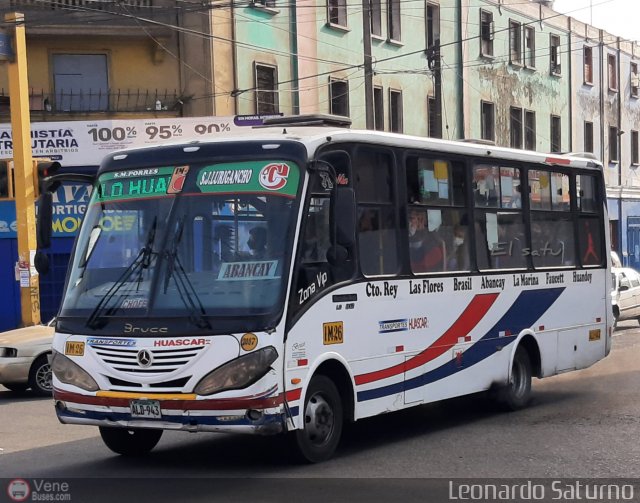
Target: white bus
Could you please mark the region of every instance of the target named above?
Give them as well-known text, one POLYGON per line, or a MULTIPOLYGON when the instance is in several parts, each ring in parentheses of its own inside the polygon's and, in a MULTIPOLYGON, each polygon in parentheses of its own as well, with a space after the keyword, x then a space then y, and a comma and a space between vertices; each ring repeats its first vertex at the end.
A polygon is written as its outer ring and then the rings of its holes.
MULTIPOLYGON (((610 351, 612 324, 608 224, 602 165, 579 156, 536 153, 477 144, 354 130, 331 124, 327 117, 255 129, 248 136, 136 149, 109 155, 100 166, 72 258, 56 328, 52 360, 55 409, 62 423, 97 425, 108 448, 123 455, 150 452, 165 430, 236 432, 271 434, 289 432, 303 457, 313 462, 329 459, 338 445, 344 423, 429 402, 492 389, 510 410, 525 406, 531 397, 531 380, 591 366, 610 351)), ((41 228, 47 229, 47 199, 40 202, 41 228)))

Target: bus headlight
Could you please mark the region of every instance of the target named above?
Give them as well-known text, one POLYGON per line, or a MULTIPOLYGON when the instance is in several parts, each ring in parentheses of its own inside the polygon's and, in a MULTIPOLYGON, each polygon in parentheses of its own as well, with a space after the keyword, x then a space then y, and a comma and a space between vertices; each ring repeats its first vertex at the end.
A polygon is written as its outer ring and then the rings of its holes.
POLYGON ((84 370, 78 365, 68 358, 57 351, 53 351, 51 363, 52 372, 58 380, 64 383, 76 386, 87 391, 97 391, 99 388, 94 379, 84 370))
POLYGON ((195 393, 202 396, 210 395, 217 392, 234 389, 242 389, 256 382, 266 374, 273 362, 277 359, 278 355, 274 347, 270 346, 240 357, 225 364, 219 367, 208 374, 198 383, 194 390, 195 393))

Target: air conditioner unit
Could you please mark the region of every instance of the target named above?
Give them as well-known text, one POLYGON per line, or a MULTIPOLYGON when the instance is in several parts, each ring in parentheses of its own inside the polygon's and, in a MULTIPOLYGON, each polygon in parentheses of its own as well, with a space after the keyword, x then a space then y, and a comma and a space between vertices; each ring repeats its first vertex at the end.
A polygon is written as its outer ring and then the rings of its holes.
POLYGON ((631 86, 636 88, 640 87, 640 76, 636 73, 631 73, 631 77, 630 82, 631 80, 631 86))

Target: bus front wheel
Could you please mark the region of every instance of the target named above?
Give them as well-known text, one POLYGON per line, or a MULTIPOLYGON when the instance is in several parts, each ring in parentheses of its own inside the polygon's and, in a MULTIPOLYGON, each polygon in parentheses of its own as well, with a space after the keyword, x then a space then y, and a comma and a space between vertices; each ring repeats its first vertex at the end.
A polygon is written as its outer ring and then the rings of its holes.
POLYGON ((324 375, 313 376, 307 391, 303 415, 303 427, 295 432, 296 445, 299 453, 306 461, 314 463, 329 459, 334 453, 339 443, 343 427, 343 408, 340 395, 333 381, 324 375))
POLYGON ((532 367, 530 358, 526 349, 521 345, 516 351, 513 361, 508 383, 502 388, 499 399, 506 409, 513 411, 523 408, 529 403, 531 396, 532 367))
POLYGON ((114 452, 126 456, 140 456, 148 453, 156 446, 162 436, 163 430, 155 429, 134 429, 103 427, 99 427, 100 433, 103 441, 108 448, 114 452))

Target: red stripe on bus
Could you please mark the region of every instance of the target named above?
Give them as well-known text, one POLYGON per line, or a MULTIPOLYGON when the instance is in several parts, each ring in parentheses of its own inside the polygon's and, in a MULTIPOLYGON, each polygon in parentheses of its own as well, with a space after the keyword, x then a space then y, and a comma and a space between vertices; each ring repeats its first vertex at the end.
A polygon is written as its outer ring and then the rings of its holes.
MULTIPOLYGON (((160 400, 160 405, 162 409, 171 410, 228 410, 261 409, 277 407, 283 403, 283 394, 264 398, 243 397, 226 399, 184 400, 160 400)), ((79 404, 121 407, 129 407, 131 399, 127 398, 119 398, 103 397, 82 395, 70 392, 55 389, 54 393, 55 399, 79 404)), ((146 398, 153 399, 153 394, 149 393, 146 398)))
POLYGON ((301 394, 302 388, 298 388, 286 392, 286 399, 288 402, 291 401, 299 400, 301 396, 301 394))
POLYGON ((500 294, 492 293, 476 295, 471 302, 459 317, 447 331, 430 346, 409 360, 385 369, 355 376, 356 385, 365 384, 397 375, 416 368, 438 357, 458 343, 458 338, 466 336, 477 324, 481 320, 500 294))

